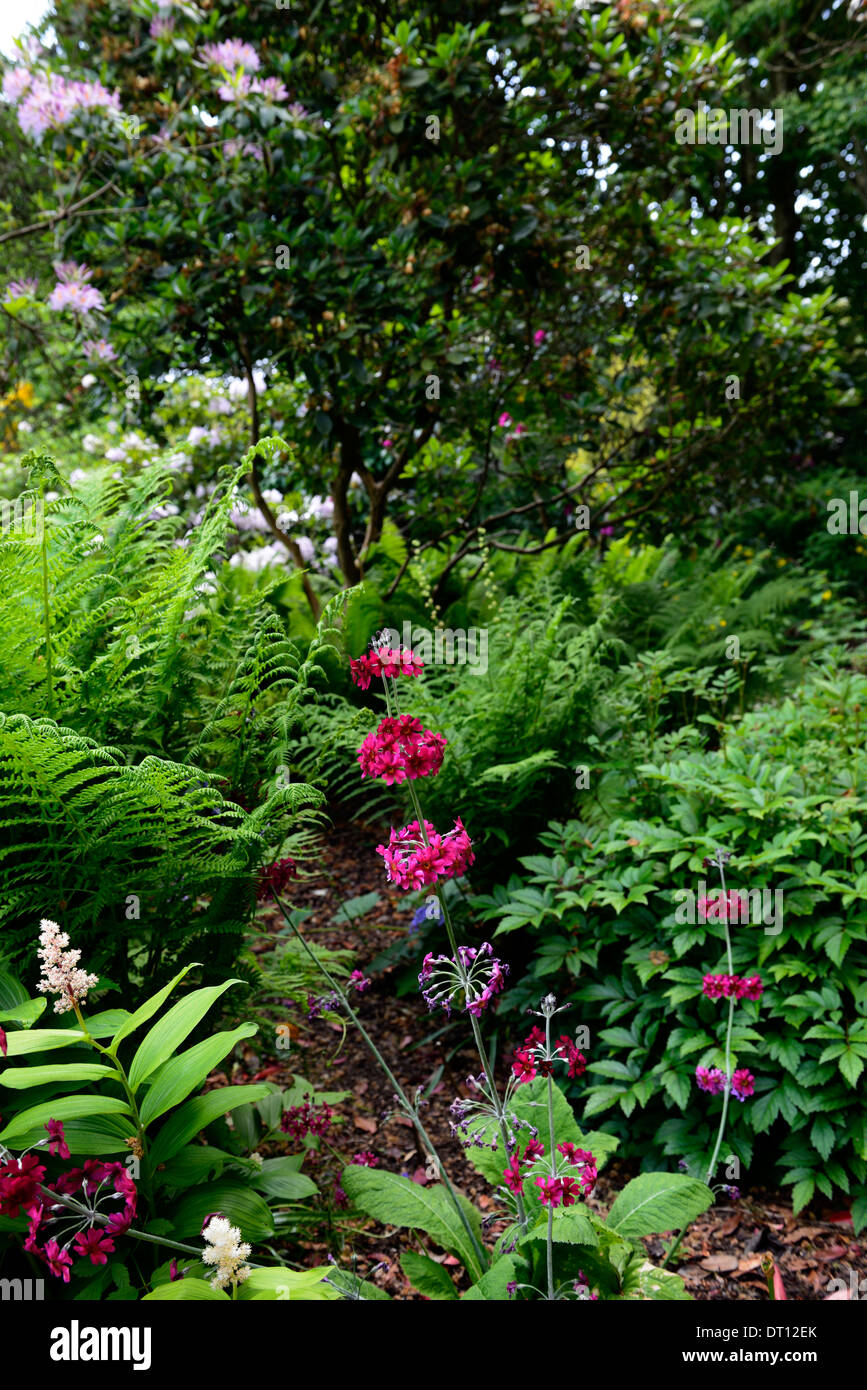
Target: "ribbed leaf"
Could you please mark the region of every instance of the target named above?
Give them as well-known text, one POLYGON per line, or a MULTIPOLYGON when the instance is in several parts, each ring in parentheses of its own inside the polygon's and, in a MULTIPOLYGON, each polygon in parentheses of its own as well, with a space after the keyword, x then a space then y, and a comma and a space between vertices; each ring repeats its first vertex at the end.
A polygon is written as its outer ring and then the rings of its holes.
POLYGON ((630 1239, 680 1228, 688 1224, 712 1205, 714 1198, 711 1189, 704 1184, 683 1174, 663 1173, 646 1173, 632 1180, 618 1196, 609 1212, 606 1223, 609 1228, 630 1239))
POLYGON ((164 1061, 174 1053, 177 1048, 201 1020, 213 1004, 231 985, 243 982, 237 979, 231 979, 220 985, 196 990, 178 1002, 148 1033, 136 1053, 129 1071, 129 1081, 133 1092, 164 1061))
POLYGON ((254 1034, 259 1030, 255 1023, 246 1023, 230 1032, 222 1032, 196 1045, 165 1063, 152 1080, 140 1108, 140 1119, 145 1126, 190 1095, 233 1048, 240 1039, 254 1034))
POLYGON ((216 1119, 241 1105, 257 1101, 271 1093, 269 1086, 263 1083, 220 1088, 193 1099, 181 1107, 161 1128, 151 1148, 151 1161, 155 1166, 170 1159, 192 1138, 216 1119))
MULTIPOLYGON (((342 1170, 342 1186, 352 1201, 364 1211, 379 1221, 395 1226, 424 1230, 446 1249, 457 1254, 473 1277, 479 1277, 484 1270, 479 1257, 443 1185, 424 1187, 392 1173, 351 1164, 342 1170)), ((463 1197, 458 1197, 474 1233, 481 1244, 481 1231, 479 1213, 463 1197)))
POLYGON ((91 1115, 130 1114, 129 1106, 122 1099, 94 1096, 77 1096, 59 1098, 21 1112, 13 1117, 0 1133, 0 1142, 8 1144, 17 1136, 35 1127, 44 1125, 50 1119, 63 1120, 91 1115))

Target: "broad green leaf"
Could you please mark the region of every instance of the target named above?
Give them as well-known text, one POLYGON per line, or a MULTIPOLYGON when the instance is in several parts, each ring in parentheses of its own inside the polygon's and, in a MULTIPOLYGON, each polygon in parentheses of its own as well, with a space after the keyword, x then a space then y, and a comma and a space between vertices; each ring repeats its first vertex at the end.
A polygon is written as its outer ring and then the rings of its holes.
MULTIPOLYGON (((473 1277, 480 1277, 484 1267, 474 1246, 443 1185, 423 1186, 389 1172, 352 1165, 343 1169, 341 1183, 351 1200, 369 1215, 388 1225, 424 1230, 446 1249, 457 1254, 473 1277)), ((478 1241, 481 1246, 481 1227, 478 1213, 467 1200, 458 1194, 460 1204, 478 1241)))
POLYGON ((27 1002, 29 997, 27 991, 18 979, 8 971, 0 970, 0 1008, 5 1009, 27 1002))
POLYGON ((296 1201, 314 1195, 319 1191, 316 1184, 308 1175, 298 1172, 294 1167, 295 1157, 266 1159, 263 1163, 260 1172, 251 1179, 251 1185, 270 1198, 283 1201, 296 1201))
POLYGON ((693 1220, 712 1205, 714 1198, 710 1187, 684 1174, 660 1173, 646 1173, 632 1180, 618 1196, 608 1214, 606 1223, 609 1228, 630 1239, 681 1228, 693 1220))
MULTIPOLYGON (((107 1156, 111 1154, 129 1155, 130 1147, 126 1140, 134 1138, 137 1131, 131 1119, 119 1114, 64 1120, 64 1134, 71 1154, 77 1156, 107 1156)), ((20 1137, 18 1145, 22 1147, 46 1135, 44 1129, 20 1137)))
POLYGON ((115 1056, 120 1043, 158 1010, 188 972, 200 963, 193 962, 184 967, 168 984, 149 999, 128 1017, 116 1034, 109 1050, 115 1056))
POLYGON ((222 1032, 205 1040, 166 1062, 152 1078, 140 1107, 140 1117, 143 1125, 147 1125, 195 1091, 215 1067, 234 1047, 240 1039, 255 1034, 259 1027, 253 1023, 244 1023, 231 1032, 222 1032))
POLYGON ((526 1267, 524 1261, 512 1253, 500 1257, 480 1279, 474 1282, 471 1288, 461 1296, 461 1301, 509 1301, 507 1284, 521 1282, 518 1271, 526 1267))
POLYGON ((13 1031, 7 1034, 7 1058, 59 1048, 84 1041, 84 1034, 76 1029, 55 1029, 13 1031))
POLYGON ((61 1084, 95 1080, 108 1076, 119 1078, 115 1068, 95 1063, 71 1063, 63 1065, 52 1066, 48 1065, 31 1067, 24 1066, 4 1068, 0 1073, 0 1084, 14 1089, 22 1089, 34 1086, 49 1084, 61 1084))
POLYGON ((190 1144, 183 1148, 160 1172, 160 1181, 169 1187, 181 1189, 198 1185, 202 1183, 213 1174, 218 1174, 226 1164, 232 1162, 235 1156, 216 1147, 190 1144))
POLYGON ((400 1258, 401 1267, 415 1289, 430 1299, 438 1301, 457 1300, 458 1294, 454 1284, 445 1268, 425 1255, 407 1251, 400 1258))
POLYGON ((339 1291, 322 1281, 327 1277, 334 1277, 333 1266, 324 1266, 298 1272, 284 1268, 255 1268, 244 1282, 238 1286, 237 1296, 239 1301, 318 1301, 339 1299, 339 1291))
POLYGON ((261 1196, 240 1182, 224 1177, 198 1188, 187 1191, 177 1204, 172 1215, 173 1233, 181 1240, 190 1237, 200 1238, 205 1216, 218 1210, 234 1225, 239 1227, 245 1242, 257 1243, 274 1235, 274 1225, 272 1213, 261 1196))
POLYGON ((0 1133, 0 1142, 8 1144, 15 1137, 34 1127, 43 1125, 50 1119, 63 1120, 92 1115, 130 1114, 130 1108, 124 1100, 107 1097, 85 1096, 59 1098, 21 1112, 13 1117, 0 1133))
POLYGON ((172 1282, 161 1283, 152 1291, 144 1296, 142 1301, 230 1301, 230 1295, 221 1289, 215 1289, 209 1281, 194 1278, 187 1276, 172 1282))
POLYGON ((230 979, 221 985, 198 989, 182 999, 151 1029, 142 1042, 132 1062, 129 1073, 129 1081, 133 1092, 164 1061, 174 1053, 178 1047, 201 1020, 213 1004, 231 985, 242 982, 237 979, 230 979))
MULTIPOLYGON (((577 1244, 594 1246, 598 1245, 598 1235, 586 1212, 560 1208, 555 1214, 552 1229, 552 1239, 557 1243, 577 1244)), ((532 1229, 518 1239, 519 1246, 529 1241, 547 1240, 547 1214, 545 1214, 532 1229)))
POLYGON ((181 1107, 161 1128, 149 1151, 154 1166, 169 1160, 191 1139, 216 1119, 237 1107, 262 1098, 270 1092, 270 1087, 264 1083, 219 1088, 202 1096, 196 1097, 181 1107))
POLYGON ((0 1022, 16 1022, 29 1026, 39 1018, 45 1009, 47 1001, 44 996, 37 999, 27 999, 3 1009, 0 1013, 0 1022))
POLYGON ((642 1253, 634 1257, 627 1267, 618 1301, 651 1300, 661 1300, 692 1301, 691 1296, 686 1290, 683 1279, 672 1271, 653 1266, 642 1253))
POLYGON ((85 1020, 86 1027, 91 1037, 98 1039, 113 1037, 117 1031, 126 1021, 129 1017, 128 1011, 121 1009, 113 1009, 104 1011, 85 1020))

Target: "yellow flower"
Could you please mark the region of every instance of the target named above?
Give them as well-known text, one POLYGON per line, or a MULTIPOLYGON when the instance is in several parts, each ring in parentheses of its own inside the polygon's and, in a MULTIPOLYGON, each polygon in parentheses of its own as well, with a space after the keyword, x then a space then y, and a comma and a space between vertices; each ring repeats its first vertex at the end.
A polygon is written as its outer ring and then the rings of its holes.
POLYGON ((777 563, 778 567, 783 567, 787 564, 787 560, 784 558, 778 558, 777 563))
POLYGON ((35 397, 33 385, 28 381, 22 381, 17 384, 15 392, 15 398, 20 401, 22 405, 29 409, 33 406, 35 397))
POLYGON ((820 595, 823 601, 829 600, 832 596, 831 590, 827 589, 820 595))
POLYGON ((725 619, 721 619, 719 623, 719 627, 724 627, 728 624, 727 623, 725 619))

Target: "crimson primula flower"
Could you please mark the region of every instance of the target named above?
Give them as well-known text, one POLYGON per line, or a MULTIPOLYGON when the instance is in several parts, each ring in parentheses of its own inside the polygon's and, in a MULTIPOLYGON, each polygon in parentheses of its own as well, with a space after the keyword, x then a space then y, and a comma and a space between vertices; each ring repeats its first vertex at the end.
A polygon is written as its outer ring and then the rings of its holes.
POLYGON ((699 1088, 711 1094, 718 1094, 725 1089, 726 1078, 723 1072, 718 1068, 708 1069, 699 1065, 696 1069, 696 1078, 699 1088))
POLYGON ((280 1129, 297 1140, 302 1140, 309 1134, 321 1136, 326 1133, 332 1122, 333 1110, 324 1102, 318 1107, 311 1103, 311 1096, 307 1092, 303 1098, 303 1104, 299 1106, 291 1106, 284 1111, 280 1123, 280 1129))
POLYGON ((372 678, 380 676, 387 678, 401 675, 418 676, 423 668, 423 662, 407 648, 394 649, 383 648, 364 653, 358 658, 350 661, 351 676, 355 684, 362 690, 368 690, 372 678))
POLYGON ((90 1260, 93 1265, 107 1264, 107 1255, 114 1252, 115 1248, 112 1238, 103 1231, 96 1227, 92 1227, 85 1231, 79 1231, 76 1236, 73 1247, 76 1253, 81 1256, 89 1256, 90 1260))
POLYGON ((733 889, 724 894, 719 894, 714 897, 706 897, 698 899, 697 906, 699 919, 703 921, 710 920, 744 922, 748 920, 749 906, 747 898, 733 889))
POLYGON ((18 1158, 9 1157, 0 1163, 0 1214, 13 1218, 18 1216, 20 1207, 28 1210, 37 1198, 39 1187, 46 1175, 46 1171, 35 1155, 26 1154, 18 1158))
POLYGON ((581 1170, 576 1179, 580 1182, 586 1196, 591 1193, 596 1183, 598 1174, 594 1155, 590 1152, 577 1148, 572 1142, 564 1142, 557 1145, 557 1150, 566 1157, 568 1164, 581 1170))
POLYGON ((461 876, 474 860, 471 842, 462 822, 458 817, 453 830, 440 835, 430 822, 425 821, 426 843, 417 820, 398 830, 391 828, 389 846, 379 845, 375 851, 384 858, 389 881, 405 889, 418 889, 444 878, 461 876))
POLYGON ((50 1120, 44 1125, 49 1134, 49 1155, 58 1156, 64 1159, 70 1158, 70 1151, 66 1143, 62 1121, 50 1120))
POLYGON ((357 755, 364 776, 381 777, 387 785, 398 784, 406 780, 435 775, 441 767, 446 741, 444 737, 423 728, 419 720, 405 714, 397 718, 385 717, 377 729, 366 737, 357 755))
POLYGON ((703 977, 703 994, 712 999, 734 997, 738 999, 746 998, 757 1001, 761 996, 763 991, 762 979, 756 975, 746 978, 728 974, 714 975, 709 974, 703 977))

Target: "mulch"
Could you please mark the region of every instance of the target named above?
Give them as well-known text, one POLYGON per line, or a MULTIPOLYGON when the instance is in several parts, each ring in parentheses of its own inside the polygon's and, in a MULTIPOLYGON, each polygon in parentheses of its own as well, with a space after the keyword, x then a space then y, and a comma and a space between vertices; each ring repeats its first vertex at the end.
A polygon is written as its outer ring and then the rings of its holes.
MULTIPOLYGON (((860 1280, 867 1280, 867 1238, 856 1240, 848 1212, 809 1207, 794 1217, 789 1199, 779 1191, 743 1188, 737 1203, 723 1198, 689 1228, 674 1265, 693 1298, 704 1301, 769 1299, 762 1257, 772 1254, 790 1301, 827 1299, 835 1279, 846 1286, 837 1298, 858 1298, 860 1280)), ((288 1056, 245 1049, 243 1066, 236 1065, 233 1082, 262 1077, 288 1086, 296 1071, 318 1091, 348 1091, 351 1097, 338 1106, 328 1139, 348 1159, 361 1149, 375 1152, 380 1166, 425 1185, 432 1180, 412 1123, 395 1108, 392 1088, 360 1037, 350 1028, 341 1046, 341 1028, 320 1020, 311 1024, 299 1018, 288 1056)), ((457 1051, 459 1030, 431 1039, 445 1019, 430 1016, 417 990, 396 998, 392 968, 374 977, 371 989, 354 1000, 354 1008, 408 1095, 427 1084, 439 1066, 444 1070, 421 1116, 447 1166, 451 1180, 486 1216, 497 1212, 489 1186, 466 1159, 449 1126, 449 1107, 455 1096, 469 1094, 464 1078, 480 1068, 472 1044, 457 1051)), ((375 846, 382 836, 367 826, 337 823, 322 839, 319 867, 292 885, 292 906, 312 909, 301 929, 319 945, 355 950, 359 969, 386 948, 407 938, 411 915, 402 893, 388 885, 375 846), (334 914, 345 900, 376 890, 380 902, 352 927, 333 923, 334 914)), ((332 1207, 320 1238, 294 1242, 285 1255, 309 1266, 322 1264, 332 1252, 343 1266, 364 1277, 379 1264, 371 1278, 393 1298, 404 1301, 421 1300, 400 1269, 399 1258, 405 1250, 420 1250, 448 1268, 460 1292, 468 1283, 455 1257, 443 1256, 423 1235, 381 1226, 360 1214, 332 1209, 340 1165, 324 1145, 304 1163, 332 1207)), ((600 1176, 589 1206, 604 1212, 637 1168, 614 1158, 600 1176)), ((659 1236, 644 1240, 650 1260, 660 1264, 666 1244, 659 1236)), ((277 930, 284 922, 276 909, 265 907, 261 926, 277 930)), ((488 1238, 492 1246, 502 1226, 493 1223, 488 1238)))

